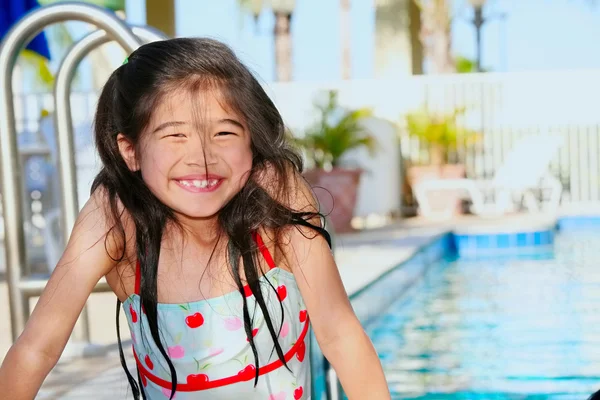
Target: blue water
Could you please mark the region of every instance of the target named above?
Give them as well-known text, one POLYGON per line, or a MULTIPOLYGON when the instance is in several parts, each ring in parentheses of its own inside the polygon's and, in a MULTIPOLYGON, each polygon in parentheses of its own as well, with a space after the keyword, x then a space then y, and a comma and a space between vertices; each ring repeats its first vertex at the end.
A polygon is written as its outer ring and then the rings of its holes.
POLYGON ((587 232, 562 234, 557 236, 554 254, 541 254, 527 258, 472 261, 446 259, 431 267, 424 278, 367 329, 381 358, 394 399, 562 399, 585 399, 594 391, 600 389, 600 235, 587 232))

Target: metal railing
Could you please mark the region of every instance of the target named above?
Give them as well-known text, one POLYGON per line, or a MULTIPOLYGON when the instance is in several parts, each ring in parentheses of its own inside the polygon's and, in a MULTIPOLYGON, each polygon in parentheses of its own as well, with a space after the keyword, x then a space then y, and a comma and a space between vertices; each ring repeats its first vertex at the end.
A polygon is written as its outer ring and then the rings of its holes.
MULTIPOLYGON (((21 332, 29 315, 29 298, 40 294, 47 283, 46 279, 29 279, 21 274, 26 270, 25 236, 23 226, 23 201, 21 187, 21 174, 17 144, 12 80, 12 76, 18 53, 26 43, 48 25, 72 20, 85 22, 98 26, 101 30, 90 34, 73 46, 61 64, 55 85, 55 105, 56 109, 55 124, 59 153, 60 185, 62 194, 63 216, 63 240, 69 236, 79 209, 77 196, 74 161, 73 131, 70 110, 70 88, 75 70, 83 58, 93 49, 110 40, 115 40, 128 52, 133 52, 145 41, 166 39, 165 35, 155 30, 146 28, 130 28, 115 15, 100 7, 79 3, 60 3, 39 8, 27 15, 6 34, 0 46, 0 116, 0 162, 2 182, 2 200, 5 236, 4 240, 12 335, 14 341, 21 332)), ((81 318, 82 334, 73 338, 87 343, 90 342, 87 314, 85 308, 81 318)), ((104 291, 109 289, 104 281, 96 285, 95 291, 104 291)))

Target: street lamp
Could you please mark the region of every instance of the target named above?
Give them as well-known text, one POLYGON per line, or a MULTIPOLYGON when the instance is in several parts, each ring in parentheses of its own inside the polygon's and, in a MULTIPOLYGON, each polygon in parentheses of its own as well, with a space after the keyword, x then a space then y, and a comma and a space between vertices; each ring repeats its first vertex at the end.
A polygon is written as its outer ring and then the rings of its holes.
POLYGON ((486 21, 483 15, 483 8, 487 0, 468 0, 474 10, 474 17, 472 21, 475 27, 476 31, 476 68, 477 72, 481 72, 482 44, 481 35, 482 27, 486 21))

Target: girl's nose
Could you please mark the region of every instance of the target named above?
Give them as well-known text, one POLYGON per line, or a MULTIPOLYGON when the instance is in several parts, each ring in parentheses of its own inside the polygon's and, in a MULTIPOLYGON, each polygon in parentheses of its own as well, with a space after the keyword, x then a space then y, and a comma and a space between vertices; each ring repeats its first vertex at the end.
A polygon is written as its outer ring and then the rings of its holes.
POLYGON ((214 153, 214 149, 209 138, 205 137, 203 134, 193 135, 186 145, 186 163, 190 165, 197 165, 202 166, 213 164, 217 161, 214 153))

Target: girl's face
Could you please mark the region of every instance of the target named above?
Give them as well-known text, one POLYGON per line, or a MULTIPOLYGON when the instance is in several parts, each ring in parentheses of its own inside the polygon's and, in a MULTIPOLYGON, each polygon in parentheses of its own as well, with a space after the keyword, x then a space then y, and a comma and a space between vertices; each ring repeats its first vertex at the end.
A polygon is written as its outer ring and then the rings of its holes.
POLYGON ((177 213, 181 218, 189 220, 201 220, 213 217, 239 192, 246 182, 252 166, 251 138, 244 121, 235 114, 222 106, 220 93, 216 90, 195 94, 193 100, 189 91, 181 90, 166 97, 154 112, 147 129, 143 134, 137 150, 137 157, 132 157, 133 148, 125 143, 119 143, 122 153, 130 168, 141 170, 143 180, 158 199, 177 213))

